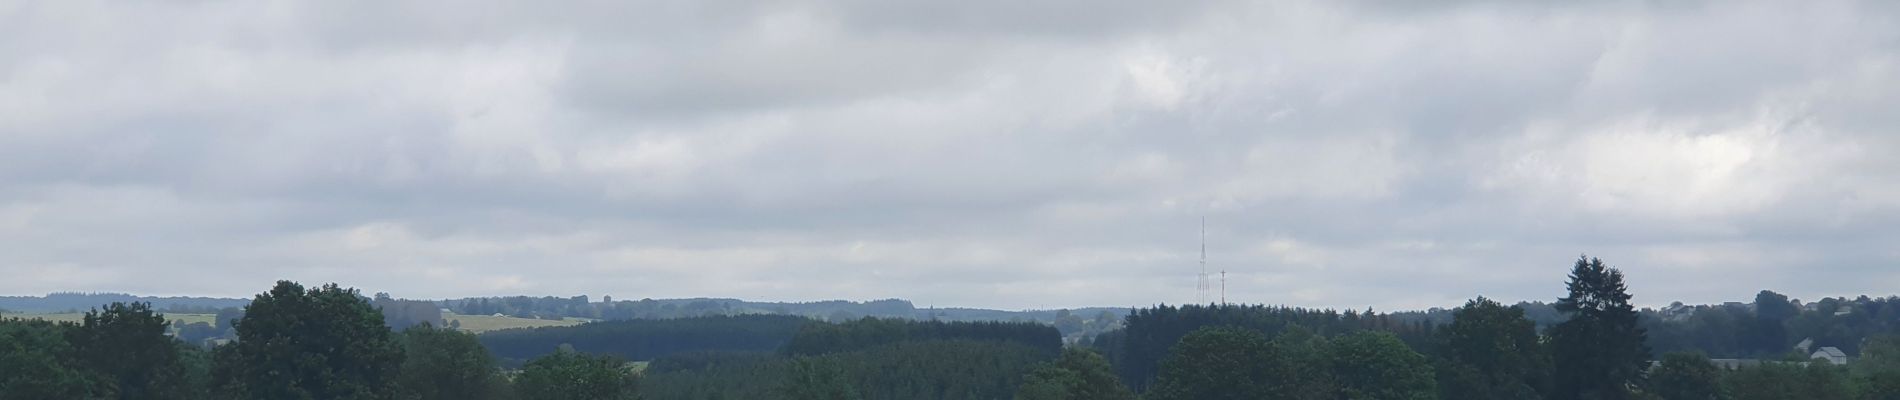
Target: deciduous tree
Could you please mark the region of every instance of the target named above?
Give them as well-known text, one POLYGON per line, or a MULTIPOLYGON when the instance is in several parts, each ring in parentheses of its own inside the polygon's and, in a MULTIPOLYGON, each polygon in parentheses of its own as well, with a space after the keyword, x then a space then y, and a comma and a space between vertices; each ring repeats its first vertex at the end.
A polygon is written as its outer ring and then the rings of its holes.
POLYGON ((1676 352, 1664 355, 1659 365, 1649 378, 1649 392, 1665 400, 1718 400, 1723 398, 1720 386, 1721 371, 1711 363, 1709 358, 1699 353, 1676 352))
POLYGON ((499 377, 493 358, 472 334, 449 329, 437 328, 425 323, 411 327, 398 335, 404 351, 404 358, 399 371, 397 381, 404 398, 424 400, 484 400, 500 397, 494 390, 503 379, 499 377))
POLYGON ((331 283, 309 291, 294 282, 280 281, 269 292, 256 296, 235 325, 238 337, 229 354, 219 360, 227 364, 225 377, 236 380, 224 386, 243 391, 234 397, 282 399, 389 399, 395 396, 394 378, 402 358, 401 350, 384 324, 382 314, 351 289, 343 289, 331 283))
POLYGON ((148 303, 139 302, 129 303, 115 302, 85 313, 79 326, 69 331, 69 336, 81 364, 109 379, 119 399, 187 399, 202 396, 193 391, 196 383, 190 382, 180 364, 180 348, 171 336, 166 335, 169 325, 163 315, 153 311, 148 303))
POLYGON ((39 320, 0 320, 0 399, 84 399, 114 396, 109 379, 83 367, 78 361, 74 349, 64 337, 65 331, 74 328, 71 324, 56 324, 39 320))
POLYGON ((1259 332, 1242 328, 1218 326, 1201 328, 1183 337, 1166 358, 1162 360, 1156 381, 1147 394, 1147 398, 1158 400, 1231 400, 1279 398, 1271 390, 1271 383, 1280 377, 1273 376, 1275 357, 1266 338, 1259 332))
POLYGON ((1432 368, 1424 356, 1412 350, 1395 336, 1385 332, 1363 331, 1334 338, 1328 342, 1328 352, 1331 374, 1339 389, 1339 399, 1415 400, 1430 400, 1438 397, 1432 368))
POLYGON ((1539 398, 1538 390, 1548 377, 1550 361, 1541 344, 1534 323, 1525 317, 1523 310, 1517 307, 1507 307, 1481 296, 1453 311, 1453 320, 1439 332, 1442 348, 1441 368, 1437 371, 1444 399, 1517 400, 1539 398))
POLYGON ((1116 378, 1107 360, 1095 352, 1083 349, 1072 348, 1064 350, 1061 356, 1053 362, 1039 365, 1028 374, 1023 385, 1016 398, 1020 400, 1135 400, 1134 394, 1116 378))
POLYGON ((637 399, 638 377, 626 367, 624 361, 612 356, 595 356, 569 351, 559 351, 533 360, 525 364, 515 383, 517 398, 524 400, 616 400, 637 399))

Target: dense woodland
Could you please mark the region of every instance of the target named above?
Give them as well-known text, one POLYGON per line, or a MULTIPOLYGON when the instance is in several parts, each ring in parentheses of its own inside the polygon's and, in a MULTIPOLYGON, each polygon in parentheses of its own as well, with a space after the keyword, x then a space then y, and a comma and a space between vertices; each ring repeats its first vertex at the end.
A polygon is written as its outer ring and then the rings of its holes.
POLYGON ((754 315, 732 316, 714 316, 673 319, 604 321, 568 327, 546 327, 498 331, 479 336, 481 343, 506 364, 515 364, 553 352, 560 348, 586 353, 608 355, 630 360, 649 360, 677 353, 720 351, 755 352, 773 352, 784 346, 801 327, 818 322, 806 318, 775 315, 754 315))
MULTIPOLYGON (((672 318, 597 321, 576 326, 505 330, 476 335, 441 326, 439 303, 368 296, 333 285, 310 288, 284 281, 239 308, 216 309, 221 323, 178 327, 146 302, 111 302, 67 323, 14 319, 0 321, 0 399, 1083 399, 1900 399, 1900 338, 1892 337, 1900 312, 1893 299, 1825 299, 1807 304, 1764 290, 1750 303, 1635 310, 1621 271, 1586 257, 1571 265, 1568 282, 1551 303, 1504 304, 1478 297, 1455 309, 1408 313, 1386 313, 1225 304, 1150 307, 1130 311, 1112 323, 1116 329, 1068 342, 1058 322, 948 321, 919 316, 832 320, 791 315, 733 315, 725 311, 672 318), (1851 355, 1845 366, 1810 359, 1793 345, 1804 340, 1812 347, 1837 347, 1851 355), (188 340, 195 335, 230 339, 213 342, 188 340)), ((601 309, 601 304, 578 299, 564 304, 601 309)))

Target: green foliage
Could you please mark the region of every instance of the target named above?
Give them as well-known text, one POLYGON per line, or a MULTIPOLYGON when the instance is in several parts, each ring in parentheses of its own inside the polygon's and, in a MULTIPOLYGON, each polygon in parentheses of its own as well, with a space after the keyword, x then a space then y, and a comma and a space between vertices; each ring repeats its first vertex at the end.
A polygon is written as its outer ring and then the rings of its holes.
POLYGON ((1699 353, 1674 352, 1664 355, 1658 367, 1650 375, 1648 392, 1666 400, 1719 400, 1724 398, 1720 387, 1721 371, 1711 363, 1709 358, 1699 353))
POLYGON ((398 335, 403 349, 404 359, 398 372, 397 381, 403 398, 423 400, 485 400, 500 397, 501 393, 495 391, 496 387, 506 382, 499 375, 494 360, 472 334, 422 324, 409 328, 398 335))
POLYGON ((98 293, 56 292, 41 296, 0 296, 0 308, 7 313, 59 313, 68 310, 84 310, 112 303, 147 303, 155 310, 161 310, 171 313, 209 313, 218 308, 225 307, 241 306, 246 300, 239 299, 192 297, 171 297, 137 296, 119 293, 98 293))
POLYGON ((169 325, 163 315, 154 312, 147 303, 127 304, 114 302, 98 310, 87 311, 78 327, 68 330, 69 341, 74 344, 77 359, 83 365, 109 379, 119 399, 189 399, 203 395, 194 390, 197 385, 180 366, 180 349, 175 340, 166 335, 169 325))
POLYGON ((1758 366, 1730 371, 1723 375, 1722 384, 1728 400, 1847 400, 1855 398, 1850 380, 1844 368, 1823 363, 1811 363, 1766 362, 1758 366))
POLYGON ((697 352, 675 354, 652 361, 645 373, 641 389, 644 396, 655 399, 704 400, 712 399, 779 399, 785 394, 779 386, 788 379, 792 359, 765 352, 697 352))
POLYGON ((1268 364, 1269 376, 1277 377, 1268 383, 1269 391, 1285 399, 1318 400, 1336 398, 1338 391, 1330 368, 1323 368, 1329 364, 1328 341, 1299 325, 1292 325, 1283 330, 1280 334, 1268 342, 1276 361, 1268 364))
POLYGON ((224 332, 205 322, 195 322, 193 323, 177 325, 177 332, 175 336, 179 341, 197 346, 203 344, 205 340, 215 338, 222 336, 224 332))
POLYGON ((1332 339, 1328 348, 1332 375, 1340 390, 1340 399, 1427 400, 1437 398, 1433 369, 1425 357, 1412 350, 1392 334, 1381 332, 1360 332, 1332 339))
POLYGON ((66 398, 135 399, 195 399, 205 397, 205 367, 200 354, 164 335, 169 326, 163 316, 156 313, 145 303, 113 303, 84 314, 79 323, 54 323, 14 320, 0 321, 0 399, 62 399, 66 398))
POLYGON ((1423 320, 1412 323, 1396 320, 1389 315, 1366 312, 1321 310, 1253 305, 1222 304, 1209 306, 1190 305, 1178 307, 1162 305, 1133 311, 1127 318, 1125 329, 1100 335, 1094 344, 1114 364, 1121 379, 1138 391, 1144 390, 1157 375, 1160 361, 1169 354, 1171 348, 1190 332, 1209 326, 1230 326, 1246 328, 1256 332, 1277 333, 1295 325, 1311 329, 1322 337, 1362 330, 1377 330, 1393 332, 1410 344, 1424 345, 1429 341, 1431 329, 1423 320))
POLYGON ((1824 346, 1836 347, 1850 354, 1861 354, 1860 346, 1871 338, 1900 332, 1900 297, 1872 298, 1861 296, 1857 298, 1825 298, 1810 304, 1812 310, 1803 312, 1797 317, 1786 322, 1792 339, 1813 338, 1815 348, 1824 346))
POLYGON ((866 399, 1006 399, 1017 391, 1029 369, 1051 358, 1046 351, 1014 343, 966 340, 932 340, 899 342, 852 351, 813 356, 789 356, 767 353, 699 353, 675 355, 653 361, 641 391, 649 398, 691 400, 724 399, 848 398, 855 396, 866 399))
POLYGON ((1557 310, 1570 315, 1570 319, 1551 328, 1550 332, 1555 372, 1551 397, 1558 400, 1587 399, 1613 400, 1630 398, 1633 394, 1629 389, 1640 384, 1649 363, 1649 354, 1645 344, 1645 331, 1640 328, 1621 271, 1606 266, 1598 259, 1580 257, 1574 265, 1567 284, 1568 294, 1556 303, 1557 310))
POLYGON ((1265 336, 1254 330, 1235 327, 1205 327, 1184 336, 1161 364, 1161 369, 1146 398, 1153 400, 1181 400, 1262 399, 1277 398, 1271 383, 1283 380, 1274 373, 1283 371, 1273 365, 1284 360, 1275 355, 1265 336))
POLYGON ((1135 396, 1115 376, 1106 358, 1092 351, 1074 348, 1064 350, 1061 356, 1053 362, 1040 364, 1028 373, 1016 396, 1017 400, 1134 400, 1135 396))
POLYGON ((428 324, 435 326, 444 326, 442 311, 434 302, 428 301, 395 299, 384 293, 379 293, 372 301, 372 305, 383 313, 386 325, 396 331, 401 331, 417 325, 428 324))
POLYGON ((256 297, 236 324, 238 341, 218 359, 228 382, 221 386, 237 391, 232 397, 284 399, 387 399, 395 396, 394 378, 403 357, 380 313, 353 290, 342 289, 333 284, 306 291, 302 285, 281 280, 273 289, 256 297))
POLYGON ((627 320, 594 322, 575 326, 504 330, 485 333, 479 337, 482 343, 505 364, 518 365, 520 361, 550 353, 563 343, 578 351, 597 354, 609 354, 633 360, 651 360, 673 354, 712 351, 774 351, 785 345, 801 327, 818 322, 801 317, 772 315, 744 315, 740 316, 714 316, 657 320, 627 320))
POLYGON ((969 340, 1011 342, 1044 350, 1053 355, 1061 349, 1061 337, 1057 330, 1047 325, 1024 322, 952 322, 897 319, 864 318, 847 322, 810 324, 801 327, 782 350, 789 355, 818 355, 856 350, 885 344, 909 341, 940 340, 969 340))
POLYGON ((1453 320, 1439 331, 1442 353, 1436 369, 1442 398, 1480 400, 1515 400, 1539 398, 1539 390, 1549 377, 1550 360, 1541 343, 1533 322, 1526 318, 1521 308, 1504 306, 1492 300, 1480 297, 1470 301, 1453 312, 1453 320))
POLYGON ((1870 338, 1862 349, 1860 359, 1851 364, 1853 375, 1858 384, 1862 398, 1870 400, 1900 400, 1900 336, 1885 335, 1870 338))
POLYGON ((853 380, 835 359, 814 358, 798 358, 791 363, 791 371, 779 385, 777 390, 786 400, 856 400, 862 398, 858 390, 853 384, 853 380))
POLYGON ((597 356, 568 351, 559 351, 527 362, 515 382, 516 394, 521 400, 621 400, 638 398, 638 376, 628 369, 623 361, 616 357, 608 355, 597 356))
POLYGON ((55 324, 43 320, 0 320, 0 399, 81 399, 108 398, 116 395, 111 379, 88 369, 80 364, 76 351, 65 338, 66 333, 77 328, 70 324, 55 324))

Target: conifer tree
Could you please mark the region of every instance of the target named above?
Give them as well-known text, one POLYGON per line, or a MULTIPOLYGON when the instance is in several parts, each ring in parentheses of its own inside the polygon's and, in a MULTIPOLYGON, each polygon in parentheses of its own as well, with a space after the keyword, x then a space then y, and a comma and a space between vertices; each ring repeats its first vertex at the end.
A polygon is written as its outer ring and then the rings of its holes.
POLYGON ((1550 398, 1561 400, 1578 399, 1625 400, 1634 396, 1631 389, 1641 383, 1649 361, 1649 351, 1645 344, 1646 332, 1638 326, 1637 313, 1631 304, 1623 274, 1617 269, 1605 266, 1600 259, 1580 257, 1574 265, 1567 284, 1568 294, 1554 305, 1557 310, 1568 315, 1570 319, 1550 329, 1556 373, 1550 398))

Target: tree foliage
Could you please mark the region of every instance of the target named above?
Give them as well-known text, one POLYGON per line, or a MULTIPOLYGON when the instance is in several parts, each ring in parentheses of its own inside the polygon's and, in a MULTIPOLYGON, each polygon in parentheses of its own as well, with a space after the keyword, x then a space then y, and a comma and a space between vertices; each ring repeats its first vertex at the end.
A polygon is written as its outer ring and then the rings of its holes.
POLYGON ((1665 354, 1658 366, 1650 375, 1648 392, 1666 400, 1719 400, 1724 398, 1720 385, 1721 371, 1713 364, 1709 358, 1699 353, 1676 352, 1665 354))
POLYGON ((1549 373, 1550 361, 1534 325, 1519 307, 1506 307, 1492 300, 1480 297, 1468 302, 1453 312, 1453 320, 1439 331, 1441 346, 1438 379, 1444 398, 1480 400, 1519 400, 1540 398, 1539 389, 1544 387, 1549 373))
POLYGON ((1072 348, 1064 350, 1061 356, 1053 362, 1040 364, 1025 377, 1023 385, 1015 397, 1020 400, 1135 400, 1134 394, 1116 378, 1106 358, 1090 350, 1072 348))
POLYGON ((499 398, 503 395, 501 387, 506 382, 499 375, 493 358, 472 334, 423 324, 411 327, 398 335, 404 356, 397 377, 397 382, 403 398, 422 400, 483 400, 499 398))
POLYGON ((1553 327, 1550 333, 1556 372, 1551 397, 1559 400, 1578 399, 1626 399, 1634 395, 1630 389, 1640 384, 1649 362, 1644 330, 1638 326, 1637 315, 1630 301, 1623 275, 1619 270, 1605 266, 1600 259, 1580 257, 1574 265, 1567 284, 1568 294, 1555 304, 1558 310, 1569 315, 1570 319, 1553 327))
POLYGON ((1273 366, 1282 359, 1277 357, 1265 336, 1254 330, 1238 327, 1217 326, 1201 328, 1184 336, 1163 361, 1153 386, 1146 395, 1149 400, 1178 400, 1265 399, 1278 398, 1271 383, 1285 379, 1275 374, 1284 370, 1273 366))
POLYGON ((856 350, 885 344, 909 341, 944 340, 964 340, 1010 342, 1044 350, 1053 356, 1061 347, 1061 337, 1057 330, 1047 325, 1023 322, 954 322, 895 319, 864 318, 840 323, 811 324, 803 325, 783 348, 783 352, 789 355, 818 355, 856 350))
POLYGON ((354 291, 331 284, 308 290, 293 282, 281 281, 268 292, 258 295, 246 309, 246 314, 235 323, 238 339, 224 360, 230 383, 225 387, 236 392, 233 397, 285 399, 389 399, 395 395, 394 377, 402 360, 401 350, 384 324, 382 314, 354 291))
POLYGON ((1851 365, 1854 377, 1859 386, 1863 398, 1871 400, 1900 400, 1900 336, 1884 335, 1868 339, 1861 352, 1861 358, 1851 365))
MULTIPOLYGON (((1073 313, 1050 311, 1058 327, 1028 322, 949 322, 855 317, 835 324, 786 315, 727 316, 733 303, 705 302, 721 308, 714 316, 658 321, 608 321, 569 327, 500 331, 479 337, 426 323, 392 333, 389 304, 404 304, 423 321, 434 310, 379 294, 374 301, 330 284, 314 289, 283 281, 242 310, 221 310, 218 324, 169 322, 147 303, 109 303, 70 323, 0 320, 0 399, 485 399, 523 397, 533 399, 1003 399, 1134 399, 1126 383, 1144 383, 1148 399, 1732 399, 1900 399, 1900 337, 1877 335, 1900 327, 1900 298, 1831 298, 1804 304, 1764 289, 1752 303, 1634 311, 1620 271, 1584 257, 1572 269, 1565 296, 1552 305, 1505 306, 1480 296, 1453 310, 1395 314, 1229 305, 1136 309, 1122 325, 1105 312, 1088 321, 1073 313), (1699 353, 1670 353, 1651 370, 1645 340, 1690 348, 1707 345, 1735 354, 1781 357, 1726 371, 1699 353), (1814 346, 1842 346, 1852 358, 1844 368, 1785 351, 1796 337, 1814 337, 1814 346), (501 373, 493 353, 529 359, 522 371, 501 373), (215 334, 238 340, 205 353, 194 346, 215 334), (1107 324, 1127 327, 1091 339, 1081 333, 1107 324), (1080 339, 1078 347, 1061 349, 1064 330, 1080 339), (652 360, 642 375, 624 357, 652 360)), ((571 305, 589 304, 584 297, 564 301, 571 305)))
POLYGON ((1409 344, 1421 346, 1429 345, 1432 329, 1426 321, 1404 322, 1385 314, 1370 312, 1321 310, 1253 305, 1222 304, 1209 306, 1189 305, 1179 307, 1163 305, 1135 310, 1127 317, 1124 329, 1102 335, 1094 343, 1115 366, 1122 381, 1139 391, 1145 390, 1157 374, 1160 361, 1169 354, 1173 346, 1189 333, 1204 327, 1215 326, 1239 327, 1261 333, 1276 334, 1291 326, 1299 326, 1323 337, 1364 330, 1376 330, 1392 332, 1409 344))
POLYGON ((1847 400, 1855 398, 1854 390, 1845 368, 1819 363, 1808 364, 1787 362, 1768 362, 1759 365, 1726 372, 1722 379, 1724 392, 1730 400, 1780 400, 1791 399, 1814 400, 1847 400))
POLYGON ((632 360, 650 360, 674 354, 709 351, 776 351, 786 344, 800 328, 815 321, 800 317, 777 315, 757 315, 725 316, 714 316, 657 320, 630 320, 602 321, 573 326, 506 330, 490 332, 479 337, 483 345, 506 365, 519 365, 521 361, 551 353, 564 344, 580 352, 612 355, 632 360))
POLYGON ((790 370, 777 387, 777 392, 788 400, 857 400, 863 397, 850 374, 833 358, 799 358, 791 361, 790 370))
POLYGON ((626 367, 626 363, 617 357, 606 355, 591 355, 569 351, 559 351, 527 362, 515 382, 516 394, 521 400, 625 400, 638 398, 639 377, 626 367))
POLYGON ((966 340, 926 340, 897 342, 858 350, 813 356, 791 356, 774 353, 701 353, 676 355, 654 361, 642 389, 650 398, 687 400, 734 399, 836 398, 945 400, 1010 398, 1019 388, 1030 369, 1052 357, 1043 350, 1009 342, 966 340))
POLYGON ((70 340, 75 345, 78 361, 110 380, 118 399, 191 399, 204 395, 194 390, 201 385, 192 381, 180 363, 180 348, 167 333, 169 325, 163 315, 153 311, 148 303, 114 303, 84 313, 80 325, 68 331, 70 340))
POLYGON ((1390 333, 1380 332, 1359 332, 1332 339, 1328 348, 1331 374, 1339 387, 1340 399, 1428 400, 1438 398, 1432 367, 1424 356, 1412 350, 1390 333))
POLYGON ((376 297, 372 300, 372 304, 383 313, 385 325, 397 331, 401 331, 417 325, 428 324, 435 326, 444 326, 441 310, 434 302, 417 300, 395 299, 385 293, 378 293, 376 297))
POLYGON ((111 379, 97 372, 86 368, 80 363, 77 351, 65 338, 66 332, 77 328, 70 324, 59 324, 38 320, 11 320, 0 320, 0 399, 74 399, 103 398, 116 394, 111 379))

